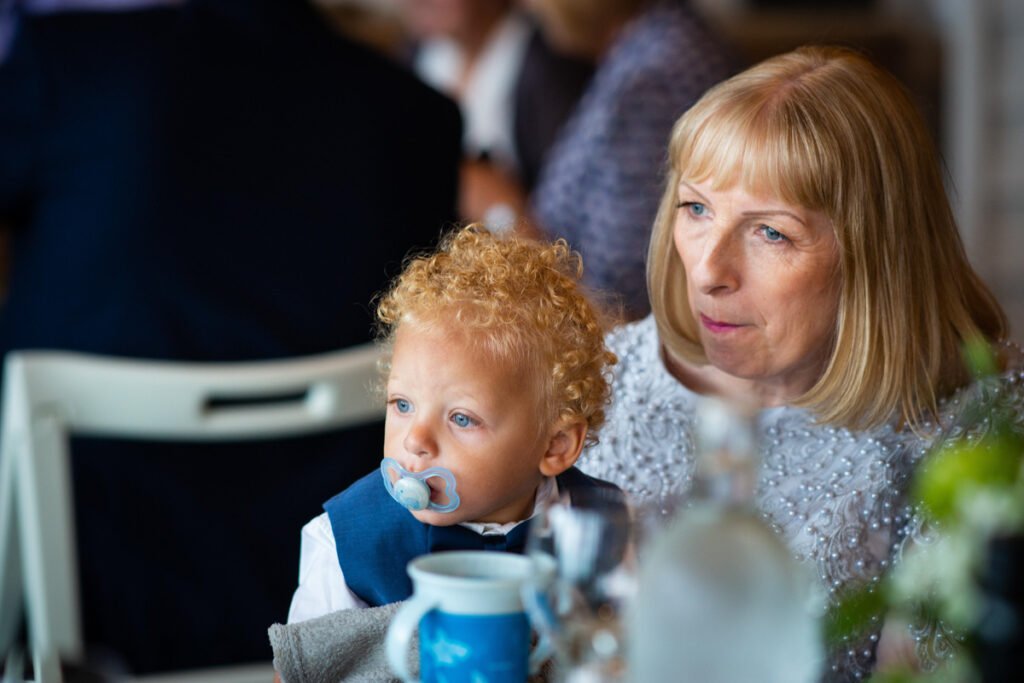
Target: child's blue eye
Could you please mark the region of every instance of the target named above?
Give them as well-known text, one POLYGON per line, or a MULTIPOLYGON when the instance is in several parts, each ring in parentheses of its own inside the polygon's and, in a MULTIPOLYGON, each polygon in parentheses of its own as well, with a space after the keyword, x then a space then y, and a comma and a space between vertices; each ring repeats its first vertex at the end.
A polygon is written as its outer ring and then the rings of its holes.
POLYGON ((396 399, 394 403, 396 410, 400 413, 407 413, 411 412, 412 408, 411 404, 408 400, 402 399, 396 399))
POLYGON ((457 413, 452 416, 451 420, 460 428, 466 428, 474 425, 475 421, 467 415, 461 413, 457 413))

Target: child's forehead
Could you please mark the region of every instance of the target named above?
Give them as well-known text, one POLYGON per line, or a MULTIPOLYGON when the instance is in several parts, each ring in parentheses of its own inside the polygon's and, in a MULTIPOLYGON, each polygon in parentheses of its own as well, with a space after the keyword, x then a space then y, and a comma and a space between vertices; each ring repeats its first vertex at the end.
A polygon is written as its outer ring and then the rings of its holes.
POLYGON ((415 339, 422 343, 414 345, 420 348, 427 346, 440 348, 448 354, 459 354, 464 357, 470 357, 490 366, 507 366, 518 365, 516 357, 520 354, 511 352, 513 345, 495 331, 485 328, 469 326, 450 319, 432 318, 426 320, 420 319, 405 319, 395 329, 395 348, 400 348, 399 340, 415 339))
POLYGON ((398 353, 437 355, 443 358, 458 358, 461 365, 477 368, 493 379, 512 384, 520 385, 543 374, 540 367, 539 354, 530 352, 512 335, 503 335, 492 330, 469 327, 448 321, 405 320, 396 327, 392 352, 392 369, 396 361, 416 363, 420 360, 414 357, 395 358, 398 353))
POLYGON ((421 401, 428 397, 439 404, 450 403, 462 405, 472 410, 482 410, 486 416, 504 412, 509 406, 533 406, 539 416, 546 412, 547 393, 545 380, 529 366, 501 356, 462 335, 448 335, 436 329, 420 329, 410 325, 398 329, 386 383, 389 392, 407 395, 421 401))

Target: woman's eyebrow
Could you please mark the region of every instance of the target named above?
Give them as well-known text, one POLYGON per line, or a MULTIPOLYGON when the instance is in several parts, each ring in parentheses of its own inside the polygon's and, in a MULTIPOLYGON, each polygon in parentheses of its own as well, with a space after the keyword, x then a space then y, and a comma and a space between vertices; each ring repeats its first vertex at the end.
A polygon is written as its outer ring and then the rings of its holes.
POLYGON ((746 217, 761 216, 766 216, 781 215, 790 217, 793 219, 806 226, 807 224, 805 220, 796 214, 787 210, 777 209, 766 209, 764 210, 745 211, 740 214, 746 217))
POLYGON ((702 203, 711 204, 704 195, 686 181, 680 181, 680 185, 686 187, 690 191, 697 195, 701 199, 702 203))

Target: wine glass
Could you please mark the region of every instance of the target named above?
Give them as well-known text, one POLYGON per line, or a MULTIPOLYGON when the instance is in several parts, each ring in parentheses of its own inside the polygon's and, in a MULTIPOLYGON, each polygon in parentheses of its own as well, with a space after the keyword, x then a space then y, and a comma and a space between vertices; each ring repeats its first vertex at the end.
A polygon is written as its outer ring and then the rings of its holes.
POLYGON ((534 627, 555 653, 555 676, 562 683, 614 683, 623 680, 625 656, 623 645, 622 613, 635 590, 636 570, 631 541, 633 524, 625 495, 616 488, 593 488, 566 494, 544 506, 532 522, 526 551, 534 566, 533 578, 524 588, 524 601, 534 627))

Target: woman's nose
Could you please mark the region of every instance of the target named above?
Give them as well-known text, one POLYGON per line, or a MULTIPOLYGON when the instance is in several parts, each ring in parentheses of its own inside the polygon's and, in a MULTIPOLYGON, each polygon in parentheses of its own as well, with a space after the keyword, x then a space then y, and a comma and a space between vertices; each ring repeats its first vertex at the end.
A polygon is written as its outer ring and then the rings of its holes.
POLYGON ((406 450, 410 453, 419 457, 432 457, 437 454, 436 440, 429 426, 420 420, 416 420, 410 426, 405 436, 403 444, 406 450))
POLYGON ((741 267, 740 256, 730 235, 722 235, 710 234, 703 243, 699 258, 694 265, 690 274, 692 282, 702 294, 713 294, 734 291, 738 286, 741 267))

